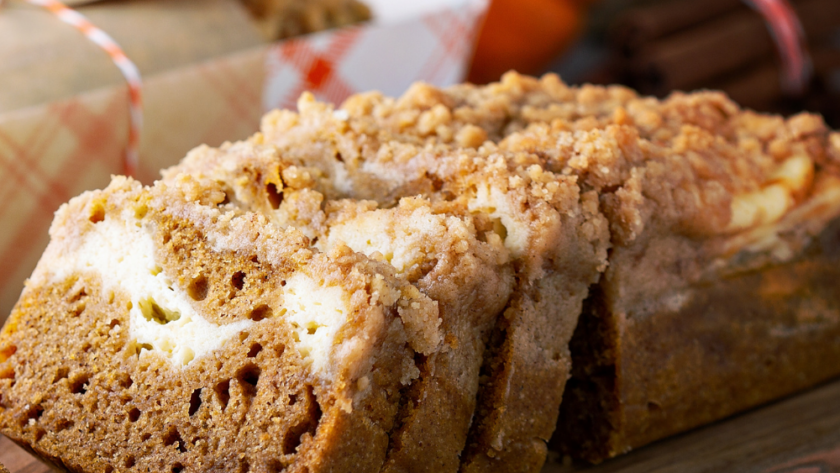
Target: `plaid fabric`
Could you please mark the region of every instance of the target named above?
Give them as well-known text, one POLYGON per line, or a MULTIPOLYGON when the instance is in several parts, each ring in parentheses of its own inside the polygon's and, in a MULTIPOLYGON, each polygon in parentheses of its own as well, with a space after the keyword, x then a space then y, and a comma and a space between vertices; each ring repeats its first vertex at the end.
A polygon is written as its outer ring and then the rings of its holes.
MULTIPOLYGON (((123 173, 123 161, 129 126, 126 87, 116 87, 85 94, 65 101, 0 115, 0 262, 0 323, 6 318, 49 240, 48 231, 54 213, 61 204, 86 190, 107 187, 111 175, 123 173)), ((159 176, 159 169, 175 164, 194 146, 201 143, 217 146, 225 141, 245 138, 257 130, 262 113, 261 96, 265 47, 204 64, 187 67, 149 78, 145 85, 146 126, 142 138, 138 178, 148 185, 159 176)))
POLYGON ((487 6, 486 2, 466 0, 417 20, 387 25, 370 25, 323 33, 284 42, 271 48, 266 61, 266 85, 263 104, 266 109, 281 108, 294 108, 298 98, 303 91, 312 91, 318 99, 338 104, 354 93, 375 89, 392 96, 399 95, 415 81, 424 81, 442 87, 462 81, 471 56, 475 35, 487 6))
POLYGON ((101 187, 108 184, 110 174, 120 172, 128 127, 126 91, 114 89, 67 101, 3 116, 0 120, 0 226, 0 308, 5 316, 17 298, 22 288, 21 283, 31 272, 48 240, 47 232, 54 212, 62 203, 85 189, 101 187))
MULTIPOLYGON (((487 5, 483 0, 457 0, 452 8, 402 24, 361 26, 321 33, 144 78, 144 124, 137 177, 148 185, 160 175, 158 170, 177 163, 193 146, 203 143, 218 147, 223 141, 243 139, 257 130, 263 110, 278 107, 293 108, 301 92, 312 89, 321 99, 339 103, 353 93, 376 89, 390 95, 400 95, 412 82, 423 80, 442 87, 461 81, 471 56, 473 36, 487 5)), ((48 241, 48 229, 54 212, 64 202, 86 190, 106 187, 112 174, 123 173, 122 161, 129 130, 127 96, 125 86, 90 93, 68 100, 0 116, 0 323, 9 314, 23 287, 22 282, 31 273, 48 241)))

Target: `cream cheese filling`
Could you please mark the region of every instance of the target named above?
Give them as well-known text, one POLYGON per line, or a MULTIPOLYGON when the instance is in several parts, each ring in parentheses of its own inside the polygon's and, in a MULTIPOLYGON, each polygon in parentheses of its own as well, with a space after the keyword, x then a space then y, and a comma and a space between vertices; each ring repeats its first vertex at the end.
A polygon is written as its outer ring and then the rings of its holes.
POLYGON ((73 251, 60 254, 51 265, 55 270, 52 277, 57 281, 70 277, 73 273, 96 272, 100 277, 105 291, 119 288, 130 294, 130 308, 129 313, 130 337, 137 345, 141 353, 145 350, 158 352, 177 365, 183 366, 219 348, 230 338, 254 324, 250 319, 223 325, 217 325, 206 320, 193 309, 188 295, 169 280, 155 260, 154 241, 149 231, 135 215, 133 209, 126 209, 118 219, 110 215, 81 236, 83 242, 73 251))
POLYGON ((350 339, 342 343, 339 339, 341 330, 345 325, 350 316, 349 293, 339 286, 327 286, 304 273, 297 273, 288 279, 284 291, 283 316, 291 326, 297 350, 305 364, 309 364, 313 371, 324 376, 328 375, 333 371, 334 365, 333 360, 342 353, 355 350, 358 340, 350 339))
POLYGON ((440 237, 446 230, 445 216, 431 214, 428 210, 414 212, 409 222, 395 222, 392 214, 385 209, 364 213, 348 221, 331 227, 328 237, 319 239, 318 246, 322 251, 328 251, 340 241, 355 251, 370 256, 378 252, 398 273, 403 274, 423 264, 427 259, 424 242, 433 237, 440 237))
MULTIPOLYGON (((134 215, 134 209, 127 209, 117 218, 111 214, 80 236, 82 242, 71 251, 60 252, 51 264, 53 280, 63 280, 77 273, 94 272, 100 276, 104 291, 121 290, 130 295, 129 336, 143 356, 143 351, 158 352, 177 366, 184 366, 222 347, 226 341, 259 322, 243 320, 221 325, 207 321, 194 309, 188 294, 167 277, 155 259, 155 244, 148 225, 134 215)), ((332 373, 334 357, 356 347, 352 339, 341 344, 337 340, 350 315, 349 294, 341 287, 329 286, 303 273, 297 273, 288 279, 283 291, 284 302, 278 313, 290 324, 295 340, 295 347, 304 361, 316 374, 327 377, 332 373)))
POLYGON ((476 195, 467 205, 471 213, 485 213, 503 227, 503 231, 497 231, 503 239, 505 246, 514 258, 521 257, 527 250, 530 237, 530 229, 527 221, 522 220, 522 212, 517 211, 507 195, 495 187, 486 185, 478 187, 476 195))
POLYGON ((791 157, 779 165, 768 183, 762 188, 752 192, 733 196, 731 204, 731 218, 727 231, 735 232, 773 223, 778 221, 791 209, 797 205, 796 195, 800 193, 811 184, 814 174, 813 164, 810 158, 800 155, 791 157))

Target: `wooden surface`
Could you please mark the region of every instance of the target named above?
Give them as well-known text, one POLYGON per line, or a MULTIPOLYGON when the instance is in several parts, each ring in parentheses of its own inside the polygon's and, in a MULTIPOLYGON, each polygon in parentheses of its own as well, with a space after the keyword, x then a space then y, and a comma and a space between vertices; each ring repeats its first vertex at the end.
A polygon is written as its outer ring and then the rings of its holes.
MULTIPOLYGON (((840 473, 840 379, 821 387, 741 415, 649 446, 596 466, 577 464, 564 465, 552 462, 545 466, 542 473, 653 473, 676 472, 813 473, 840 473)), ((48 468, 5 437, 0 437, 0 461, 13 473, 46 473, 48 468)))

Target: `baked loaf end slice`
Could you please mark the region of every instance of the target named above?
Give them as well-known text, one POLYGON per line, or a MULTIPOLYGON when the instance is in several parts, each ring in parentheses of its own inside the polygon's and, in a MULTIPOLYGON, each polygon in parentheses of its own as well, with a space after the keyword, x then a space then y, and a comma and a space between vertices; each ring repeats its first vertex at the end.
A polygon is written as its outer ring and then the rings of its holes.
MULTIPOLYGON (((607 273, 591 294, 572 342, 574 376, 566 392, 555 445, 573 455, 599 460, 800 390, 838 374, 840 305, 829 281, 837 279, 837 178, 840 174, 840 134, 827 129, 821 118, 804 113, 787 119, 743 110, 719 92, 676 93, 664 100, 642 97, 626 87, 568 86, 552 75, 536 79, 508 73, 500 83, 479 87, 465 84, 442 90, 420 83, 396 100, 374 93, 351 97, 339 110, 347 128, 371 141, 482 149, 493 147, 541 156, 545 167, 559 174, 578 177, 582 193, 598 194, 598 210, 610 219, 612 249, 607 273)), ((281 113, 267 116, 264 134, 269 140, 283 144, 291 140, 282 131, 304 121, 281 113)), ((343 158, 354 156, 343 147, 343 158)))
POLYGON ((696 93, 637 105, 636 112, 661 125, 655 133, 628 122, 577 132, 588 137, 590 145, 586 161, 580 160, 565 141, 557 140, 557 124, 533 123, 521 132, 511 133, 499 146, 505 149, 537 150, 599 192, 602 212, 610 219, 612 243, 609 267, 590 297, 572 342, 574 375, 565 394, 556 440, 565 451, 597 461, 811 386, 840 373, 840 298, 829 282, 837 278, 838 219, 840 215, 840 135, 828 129, 819 117, 803 114, 785 119, 742 110, 719 93, 696 93), (611 162, 616 164, 608 174, 598 171, 611 162))
POLYGON ((59 209, 51 231, 52 240, 0 336, 0 427, 3 433, 51 463, 73 471, 378 471, 384 461, 401 391, 420 375, 415 358, 434 355, 440 344, 438 305, 395 276, 391 268, 338 245, 320 254, 299 231, 277 229, 258 214, 244 212, 225 202, 225 193, 214 184, 185 176, 147 189, 126 178, 116 178, 106 190, 85 193, 59 209))

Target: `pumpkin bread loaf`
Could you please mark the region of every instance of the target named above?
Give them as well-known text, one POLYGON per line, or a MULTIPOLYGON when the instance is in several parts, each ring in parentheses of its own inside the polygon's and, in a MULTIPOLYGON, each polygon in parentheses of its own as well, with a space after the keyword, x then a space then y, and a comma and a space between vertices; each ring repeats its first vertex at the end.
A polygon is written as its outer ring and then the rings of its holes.
POLYGON ((420 83, 396 100, 374 93, 353 96, 337 110, 304 94, 296 111, 267 114, 261 132, 245 142, 197 148, 151 188, 117 177, 109 188, 76 198, 56 215, 51 243, 0 338, 0 425, 4 433, 53 463, 77 471, 151 470, 156 471, 539 471, 555 426, 554 445, 573 455, 596 461, 812 385, 840 373, 840 297, 831 285, 840 269, 840 136, 807 113, 786 119, 743 111, 719 93, 676 94, 661 102, 620 87, 568 87, 553 75, 538 80, 508 73, 499 84, 438 89, 420 83))
MULTIPOLYGON (((183 173, 201 175, 230 187, 233 198, 246 208, 259 211, 281 227, 304 228, 324 251, 339 241, 372 257, 383 258, 427 295, 440 303, 443 333, 449 352, 424 361, 427 365, 402 402, 402 424, 394 432, 385 471, 454 471, 471 468, 498 468, 500 464, 538 469, 545 459, 547 441, 552 432, 563 387, 571 369, 567 345, 589 286, 603 269, 607 239, 606 220, 594 208, 593 195, 581 195, 574 180, 542 170, 539 160, 524 153, 480 152, 389 143, 388 152, 401 157, 401 161, 369 159, 369 173, 336 172, 336 153, 356 159, 353 150, 336 149, 337 143, 353 139, 351 133, 337 134, 328 126, 301 129, 291 153, 280 152, 261 137, 216 149, 198 148, 182 164, 164 173, 164 180, 183 173), (461 269, 477 266, 462 255, 450 269, 448 259, 428 250, 407 267, 405 246, 411 248, 415 241, 433 241, 427 225, 429 219, 463 222, 497 261, 476 270, 472 281, 464 281, 461 269), (495 304, 452 304, 455 295, 477 291, 495 304), (476 336, 468 336, 457 326, 475 318, 476 311, 484 314, 476 336), (301 195, 317 194, 320 206, 301 205, 301 195), (506 286, 486 281, 504 274, 506 286), (382 195, 380 200, 352 200, 382 195), (324 135, 310 135, 311 130, 322 130, 324 135), (451 284, 454 292, 442 291, 451 284)), ((319 113, 331 118, 334 112, 325 106, 319 113)))

